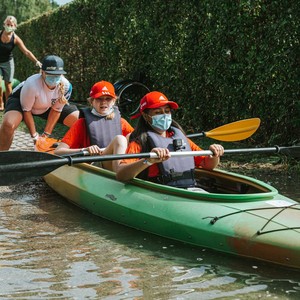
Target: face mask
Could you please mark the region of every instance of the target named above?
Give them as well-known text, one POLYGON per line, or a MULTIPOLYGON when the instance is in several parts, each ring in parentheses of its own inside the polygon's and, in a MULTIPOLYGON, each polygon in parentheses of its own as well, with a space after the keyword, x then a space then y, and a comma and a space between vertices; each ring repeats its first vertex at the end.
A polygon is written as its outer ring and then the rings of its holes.
POLYGON ((9 33, 15 31, 16 28, 11 26, 4 25, 4 27, 5 31, 9 33))
POLYGON ((97 112, 95 108, 92 109, 91 112, 93 115, 100 117, 104 117, 109 115, 114 111, 114 107, 111 107, 108 112, 104 114, 99 114, 101 113, 97 112))
POLYGON ((172 118, 171 114, 158 114, 160 115, 156 115, 152 116, 152 126, 155 130, 156 129, 163 131, 166 131, 170 127, 172 122, 172 118))
POLYGON ((56 86, 60 83, 61 79, 61 75, 57 76, 51 76, 47 75, 49 76, 46 75, 45 77, 45 81, 48 86, 56 86))

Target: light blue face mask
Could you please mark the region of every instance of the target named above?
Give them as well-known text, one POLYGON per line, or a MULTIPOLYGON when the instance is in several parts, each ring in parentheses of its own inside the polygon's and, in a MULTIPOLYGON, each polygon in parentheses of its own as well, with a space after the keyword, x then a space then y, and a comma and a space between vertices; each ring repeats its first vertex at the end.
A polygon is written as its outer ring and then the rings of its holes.
POLYGON ((47 85, 53 87, 53 86, 57 86, 61 81, 61 75, 55 76, 51 75, 50 77, 50 75, 46 75, 45 77, 45 81, 47 85))
POLYGON ((17 29, 15 27, 11 26, 4 25, 4 28, 7 33, 9 33, 14 31, 17 29))
POLYGON ((171 114, 158 114, 160 115, 156 115, 152 116, 152 124, 151 124, 154 129, 157 129, 161 131, 166 131, 170 127, 172 122, 172 118, 171 114))

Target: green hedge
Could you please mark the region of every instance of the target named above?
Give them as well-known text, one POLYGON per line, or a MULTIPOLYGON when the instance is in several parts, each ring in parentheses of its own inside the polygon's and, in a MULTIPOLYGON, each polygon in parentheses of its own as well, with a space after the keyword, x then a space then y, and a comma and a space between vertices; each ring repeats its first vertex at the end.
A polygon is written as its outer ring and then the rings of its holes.
MULTIPOLYGON (((257 1, 181 0, 125 0, 76 0, 70 4, 26 23, 19 27, 18 32, 29 49, 41 59, 46 54, 59 54, 65 61, 68 76, 74 87, 73 100, 84 102, 93 83, 102 79, 114 82, 121 78, 136 78, 142 80, 150 89, 163 91, 170 99, 178 102, 182 108, 175 115, 188 132, 194 131, 209 130, 223 124, 245 118, 258 117, 263 121, 260 128, 250 141, 256 144, 290 144, 300 141, 299 62, 299 2, 288 0, 257 1)), ((36 71, 30 61, 16 51, 16 78, 23 79, 36 71)))

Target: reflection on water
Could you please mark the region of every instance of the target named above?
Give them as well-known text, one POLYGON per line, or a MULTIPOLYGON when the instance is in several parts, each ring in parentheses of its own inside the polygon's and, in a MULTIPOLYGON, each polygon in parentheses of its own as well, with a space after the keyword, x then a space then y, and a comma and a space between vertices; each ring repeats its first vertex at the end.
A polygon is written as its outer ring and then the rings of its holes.
MULTIPOLYGON (((0 299, 178 299, 300 299, 300 273, 295 271, 251 260, 243 259, 201 248, 186 245, 124 227, 91 215, 69 204, 51 190, 41 180, 28 185, 0 188, 0 299)), ((300 190, 293 180, 277 179, 285 194, 300 201, 300 190)), ((276 183, 266 179, 277 188, 276 183)))

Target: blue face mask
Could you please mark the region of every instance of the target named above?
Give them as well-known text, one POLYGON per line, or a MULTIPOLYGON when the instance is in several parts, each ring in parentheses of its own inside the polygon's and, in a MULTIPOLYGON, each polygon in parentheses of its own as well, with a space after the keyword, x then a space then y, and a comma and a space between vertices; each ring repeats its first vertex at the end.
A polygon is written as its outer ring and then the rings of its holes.
POLYGON ((151 124, 154 129, 157 129, 161 131, 166 131, 170 127, 172 122, 172 118, 171 114, 158 114, 160 115, 156 115, 152 116, 152 124, 151 124))
POLYGON ((4 25, 4 28, 7 33, 9 33, 14 31, 17 29, 15 27, 11 26, 4 25))
POLYGON ((51 75, 50 77, 50 75, 46 75, 45 77, 45 81, 47 85, 53 87, 53 86, 57 86, 61 81, 61 75, 55 76, 51 75))

